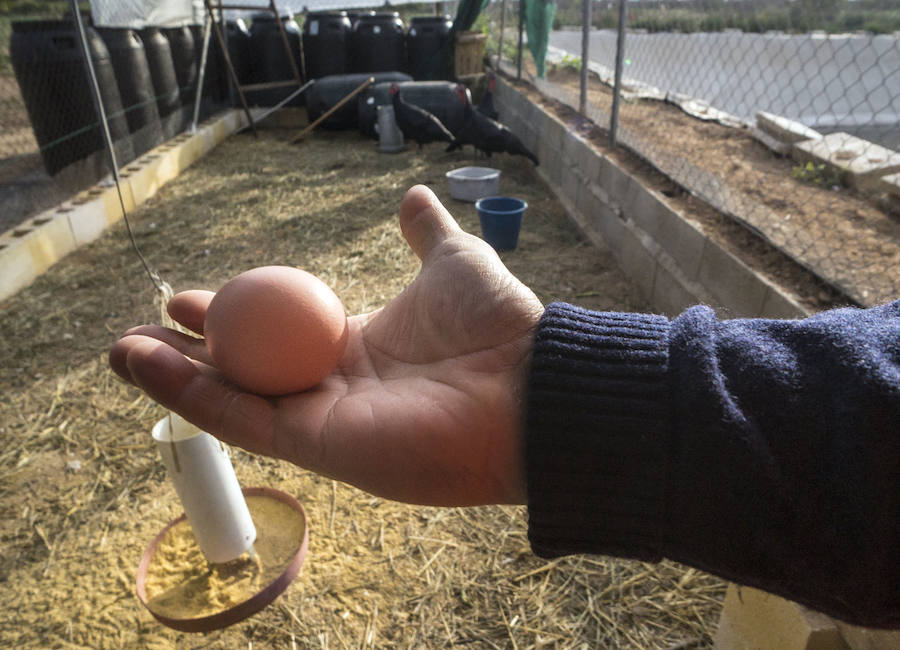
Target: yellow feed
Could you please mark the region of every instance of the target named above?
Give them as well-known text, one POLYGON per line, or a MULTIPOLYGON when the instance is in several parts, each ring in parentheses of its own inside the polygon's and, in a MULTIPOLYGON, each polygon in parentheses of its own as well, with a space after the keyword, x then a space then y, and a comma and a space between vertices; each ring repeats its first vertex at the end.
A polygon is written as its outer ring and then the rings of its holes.
POLYGON ((173 619, 189 619, 209 616, 226 610, 251 598, 279 576, 297 552, 303 540, 305 523, 299 513, 283 502, 265 496, 249 496, 246 501, 257 530, 257 539, 254 544, 255 558, 246 553, 235 560, 224 564, 209 564, 196 543, 192 529, 187 521, 182 521, 169 530, 159 544, 149 566, 146 582, 146 594, 148 606, 154 613, 173 619))

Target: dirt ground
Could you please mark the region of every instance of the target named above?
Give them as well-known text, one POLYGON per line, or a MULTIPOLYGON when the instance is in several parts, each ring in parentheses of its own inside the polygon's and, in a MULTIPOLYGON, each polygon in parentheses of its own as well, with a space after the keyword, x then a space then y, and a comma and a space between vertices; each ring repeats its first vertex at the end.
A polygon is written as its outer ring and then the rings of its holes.
MULTIPOLYGON (((510 507, 439 509, 392 503, 281 462, 233 450, 236 472, 244 486, 268 486, 293 494, 306 506, 310 523, 310 551, 300 575, 273 605, 246 621, 212 634, 180 634, 158 624, 138 602, 133 582, 141 553, 157 532, 181 510, 149 434, 164 410, 115 379, 105 364, 108 347, 130 325, 159 320, 153 290, 120 225, 55 265, 32 285, 0 304, 0 435, 5 443, 0 452, 0 643, 5 647, 113 648, 446 647, 464 645, 488 648, 630 648, 709 647, 726 585, 712 576, 667 562, 657 565, 587 555, 548 561, 532 556, 526 539, 525 509, 510 507)), ((297 147, 285 143, 292 132, 272 130, 255 141, 251 135, 233 136, 133 213, 134 234, 144 254, 174 289, 216 288, 241 270, 265 264, 294 264, 317 274, 335 290, 351 314, 383 305, 413 278, 419 265, 399 234, 395 212, 404 191, 418 181, 432 186, 468 231, 479 232, 474 206, 451 201, 444 172, 473 162, 467 155, 445 154, 437 144, 395 155, 377 154, 374 143, 350 132, 319 132, 297 147)), ((610 258, 579 237, 527 161, 497 155, 502 191, 529 202, 518 250, 502 254, 503 261, 546 302, 565 299, 598 309, 647 309, 610 258)))
MULTIPOLYGON (((674 105, 648 100, 624 100, 620 107, 620 128, 641 139, 652 154, 699 168, 759 206, 747 210, 766 238, 722 215, 659 173, 648 162, 620 148, 610 153, 606 123, 597 126, 580 124, 576 114, 524 85, 532 100, 551 107, 568 117, 574 128, 581 128, 598 148, 615 157, 617 161, 661 191, 688 218, 750 266, 790 292, 812 311, 853 302, 865 305, 896 299, 900 293, 900 215, 890 214, 856 190, 833 183, 821 185, 798 181, 792 175, 796 162, 773 154, 746 131, 690 116, 674 105)), ((588 75, 588 103, 608 113, 612 103, 611 90, 594 75, 588 75)), ((580 76, 572 67, 548 66, 548 81, 578 93, 580 76)), ((533 73, 533 64, 526 62, 526 76, 533 73)))

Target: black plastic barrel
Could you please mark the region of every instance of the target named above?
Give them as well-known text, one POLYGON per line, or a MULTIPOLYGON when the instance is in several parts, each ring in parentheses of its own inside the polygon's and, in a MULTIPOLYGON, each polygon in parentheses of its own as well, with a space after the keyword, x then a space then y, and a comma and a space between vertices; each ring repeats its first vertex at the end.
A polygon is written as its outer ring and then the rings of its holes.
MULTIPOLYGON (((196 58, 195 40, 188 25, 176 28, 166 28, 162 30, 169 42, 177 80, 179 88, 179 96, 182 107, 192 106, 195 96, 198 73, 198 62, 196 58)), ((186 121, 191 118, 186 117, 186 121)))
POLYGON ((357 22, 361 17, 366 16, 374 16, 376 11, 368 10, 349 10, 346 12, 351 25, 351 31, 355 26, 357 22))
POLYGON ((449 80, 453 79, 451 36, 452 21, 449 15, 443 16, 421 16, 412 18, 407 32, 406 43, 408 63, 408 70, 415 80, 449 80))
POLYGON ((351 62, 351 72, 361 72, 404 71, 406 67, 405 34, 404 25, 397 12, 379 13, 361 16, 354 25, 350 40, 351 62))
MULTIPOLYGON (((455 83, 446 81, 406 81, 397 84, 403 101, 420 107, 435 115, 452 133, 457 133, 463 124, 464 107, 458 96, 455 83)), ((369 87, 360 95, 357 108, 359 129, 363 134, 377 139, 378 135, 375 129, 377 118, 377 106, 382 105, 389 105, 393 102, 389 92, 391 82, 380 82, 369 87)))
POLYGON ((143 43, 151 77, 164 139, 168 139, 176 135, 181 129, 183 125, 179 87, 170 45, 166 36, 157 28, 145 28, 138 33, 143 43))
POLYGON ((150 69, 142 41, 132 29, 98 28, 97 30, 106 45, 110 55, 132 141, 135 155, 139 156, 162 142, 162 129, 150 69))
POLYGON ((249 84, 252 76, 250 54, 250 33, 242 19, 230 20, 226 23, 226 36, 228 52, 238 80, 242 84, 249 84))
POLYGON ((305 79, 316 79, 331 75, 349 73, 349 43, 352 27, 346 12, 314 12, 307 15, 303 29, 302 37, 305 79))
MULTIPOLYGON (((400 82, 413 80, 409 75, 399 72, 382 72, 378 73, 359 73, 329 76, 318 79, 306 92, 306 104, 310 122, 314 121, 338 103, 351 92, 370 77, 375 77, 375 83, 395 81, 400 82)), ((338 129, 353 129, 358 128, 358 102, 350 100, 322 123, 323 127, 338 129)))
MULTIPOLYGON (((72 22, 51 20, 13 22, 10 43, 10 56, 14 71, 47 172, 52 176, 71 164, 100 152, 97 158, 101 166, 105 161, 103 137, 92 97, 92 89, 83 61, 77 33, 72 22)), ((126 164, 135 158, 111 59, 103 41, 94 29, 86 26, 86 35, 119 166, 126 164)))
MULTIPOLYGON (((294 80, 294 70, 285 50, 284 43, 278 24, 271 13, 261 13, 253 16, 250 31, 250 39, 251 83, 263 83, 294 80)), ((290 14, 285 14, 281 19, 288 41, 292 57, 298 73, 303 69, 300 51, 301 33, 298 25, 290 14)), ((270 106, 277 104, 297 88, 289 86, 247 92, 248 101, 251 105, 270 106)), ((303 105, 303 95, 291 101, 291 105, 303 105)))

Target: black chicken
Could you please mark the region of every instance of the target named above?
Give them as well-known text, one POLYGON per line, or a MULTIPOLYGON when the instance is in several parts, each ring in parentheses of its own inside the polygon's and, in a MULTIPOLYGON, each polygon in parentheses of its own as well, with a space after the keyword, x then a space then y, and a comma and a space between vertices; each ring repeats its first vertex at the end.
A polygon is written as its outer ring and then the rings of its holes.
POLYGON ((517 136, 505 126, 474 109, 468 99, 465 86, 461 84, 457 86, 457 93, 464 106, 463 125, 447 148, 447 152, 462 148, 465 144, 471 144, 478 151, 483 151, 488 158, 495 152, 504 152, 514 155, 521 155, 527 157, 537 166, 539 162, 537 157, 524 146, 517 136))
POLYGON ((493 99, 493 94, 495 90, 496 82, 496 77, 492 72, 488 77, 488 87, 481 99, 476 108, 479 112, 494 120, 499 120, 499 114, 495 107, 493 99))
POLYGON ((424 143, 438 141, 453 142, 453 135, 435 115, 417 106, 407 103, 401 98, 398 85, 394 83, 390 88, 395 117, 397 125, 406 139, 417 141, 420 150, 424 143))

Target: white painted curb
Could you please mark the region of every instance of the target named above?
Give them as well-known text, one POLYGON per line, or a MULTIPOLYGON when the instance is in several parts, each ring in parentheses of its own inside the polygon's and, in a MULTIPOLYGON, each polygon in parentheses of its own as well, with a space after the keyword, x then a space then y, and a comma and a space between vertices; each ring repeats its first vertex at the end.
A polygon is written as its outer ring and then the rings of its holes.
MULTIPOLYGON (((109 226, 123 219, 115 186, 102 186, 98 184, 67 201, 30 219, 19 226, 0 235, 0 300, 6 299, 32 283, 39 276, 71 251, 98 238, 109 226)), ((149 151, 120 170, 121 186, 126 213, 130 214, 138 206, 155 194, 160 188, 214 148, 227 137, 247 123, 242 111, 229 109, 201 123, 195 133, 183 133, 149 151)))

